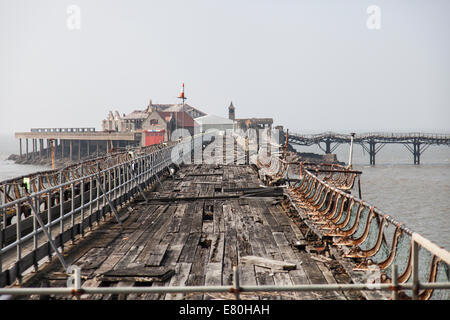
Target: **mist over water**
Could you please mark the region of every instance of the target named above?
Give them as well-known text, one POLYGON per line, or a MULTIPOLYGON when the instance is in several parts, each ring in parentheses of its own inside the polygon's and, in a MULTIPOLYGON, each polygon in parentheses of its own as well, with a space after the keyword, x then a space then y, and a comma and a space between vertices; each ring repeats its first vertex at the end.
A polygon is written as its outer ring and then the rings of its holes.
POLYGON ((19 145, 18 140, 14 139, 14 135, 0 135, 0 181, 1 181, 26 174, 51 169, 45 166, 25 165, 16 164, 12 161, 6 159, 12 154, 19 154, 19 145))

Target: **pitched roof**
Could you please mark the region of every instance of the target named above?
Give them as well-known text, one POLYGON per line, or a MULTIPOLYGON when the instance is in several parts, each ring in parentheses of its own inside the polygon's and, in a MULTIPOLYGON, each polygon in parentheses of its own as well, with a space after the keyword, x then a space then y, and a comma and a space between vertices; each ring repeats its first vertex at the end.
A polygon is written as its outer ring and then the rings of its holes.
POLYGON ((227 118, 222 117, 210 114, 209 115, 203 116, 195 119, 196 122, 202 125, 205 124, 228 124, 232 125, 234 122, 234 121, 227 118))
POLYGON ((130 120, 135 119, 145 119, 148 115, 149 114, 145 111, 139 110, 134 110, 133 112, 129 113, 129 114, 122 117, 122 119, 126 119, 130 120))
POLYGON ((157 111, 167 122, 169 117, 174 118, 176 122, 178 127, 183 127, 181 126, 188 127, 194 127, 197 125, 194 121, 192 117, 186 112, 175 112, 157 111))
MULTIPOLYGON (((180 112, 187 112, 188 116, 192 117, 192 115, 199 114, 203 116, 207 114, 193 107, 188 104, 184 104, 184 109, 182 104, 155 104, 151 103, 150 107, 154 107, 157 111, 164 112, 169 112, 173 113, 180 112)), ((128 114, 123 116, 122 119, 131 120, 141 120, 145 119, 149 115, 151 108, 147 107, 146 109, 142 110, 135 110, 128 114)), ((113 117, 112 112, 110 117, 113 117)))

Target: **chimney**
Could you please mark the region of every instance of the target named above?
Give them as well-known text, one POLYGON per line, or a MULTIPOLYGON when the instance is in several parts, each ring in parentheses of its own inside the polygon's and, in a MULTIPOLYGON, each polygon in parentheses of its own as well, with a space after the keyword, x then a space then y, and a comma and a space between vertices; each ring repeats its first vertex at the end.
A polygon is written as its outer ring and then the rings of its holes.
POLYGON ((149 104, 147 108, 147 112, 149 113, 155 110, 152 110, 152 101, 150 98, 149 103, 149 104))

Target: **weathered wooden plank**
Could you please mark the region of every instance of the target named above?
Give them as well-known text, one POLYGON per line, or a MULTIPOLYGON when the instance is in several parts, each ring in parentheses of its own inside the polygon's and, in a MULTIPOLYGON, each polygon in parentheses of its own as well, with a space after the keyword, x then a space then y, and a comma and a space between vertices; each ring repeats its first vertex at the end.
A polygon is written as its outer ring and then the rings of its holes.
POLYGON ((188 203, 185 209, 184 214, 181 220, 179 229, 178 233, 190 233, 193 217, 193 213, 195 209, 195 203, 188 203))
POLYGON ((213 217, 214 225, 214 232, 217 233, 224 232, 225 230, 225 225, 223 209, 223 202, 219 201, 214 201, 214 213, 213 217))
MULTIPOLYGON (((291 280, 294 285, 311 284, 311 283, 302 265, 297 265, 297 269, 289 271, 289 275, 291 278, 291 280)), ((317 293, 313 294, 312 292, 296 292, 295 296, 296 296, 297 299, 306 300, 310 300, 317 299, 317 293)))
POLYGON ((187 206, 186 204, 178 204, 174 215, 172 218, 172 222, 169 227, 167 231, 167 232, 171 232, 176 233, 174 232, 179 232, 180 228, 180 226, 185 210, 187 206))
MULTIPOLYGON (((135 260, 136 263, 147 263, 151 255, 154 252, 156 245, 157 247, 165 236, 171 221, 171 217, 175 214, 175 207, 171 207, 164 214, 159 216, 155 223, 148 228, 145 233, 143 233, 138 243, 143 246, 143 248, 138 256, 135 260)), ((164 252, 160 258, 162 259, 164 255, 164 252)))
POLYGON ((218 286, 222 285, 222 263, 220 262, 211 262, 206 265, 205 276, 205 285, 208 286, 218 286))
MULTIPOLYGON (((101 283, 101 281, 97 278, 91 278, 93 279, 89 279, 83 282, 81 287, 84 288, 92 288, 99 287, 101 283)), ((85 295, 81 295, 80 298, 82 300, 93 300, 100 299, 102 295, 93 295, 83 294, 85 295)))
POLYGON ((311 259, 307 253, 303 252, 298 252, 297 254, 302 262, 302 266, 306 273, 309 279, 312 284, 324 284, 328 283, 320 270, 317 266, 315 262, 311 259))
POLYGON ((179 258, 179 262, 193 263, 197 248, 201 235, 201 233, 190 233, 188 237, 179 258))
POLYGON ((186 233, 176 233, 172 240, 172 241, 166 251, 166 255, 164 259, 165 266, 166 265, 173 265, 177 263, 178 261, 184 246, 188 238, 188 234, 186 233))
MULTIPOLYGON (((175 268, 175 273, 172 277, 170 281, 169 286, 174 286, 172 287, 181 286, 185 286, 186 283, 188 279, 189 274, 191 270, 192 264, 190 263, 178 263, 175 268)), ((184 294, 180 293, 178 294, 166 294, 165 299, 168 300, 178 300, 183 298, 184 294)))
MULTIPOLYGON (((337 283, 330 271, 322 262, 316 262, 317 266, 324 276, 324 277, 329 284, 335 284, 337 283)), ((329 290, 328 295, 334 295, 336 300, 347 300, 342 292, 330 291, 329 290)))
POLYGON ((257 282, 257 284, 261 286, 264 285, 274 285, 275 283, 273 277, 273 273, 271 269, 269 268, 264 267, 256 265, 254 266, 255 270, 255 274, 257 282))
POLYGON ((223 285, 231 285, 233 277, 233 266, 237 265, 238 261, 237 248, 237 238, 234 219, 233 214, 231 210, 231 206, 224 204, 223 209, 225 222, 225 235, 223 265, 223 285))
POLYGON ((260 230, 261 232, 261 241, 264 245, 265 251, 268 257, 275 260, 282 260, 282 257, 278 247, 273 237, 273 235, 272 231, 269 226, 265 225, 262 225, 260 230))
POLYGON ((286 238, 284 233, 280 232, 272 232, 274 239, 277 244, 282 256, 284 260, 295 263, 299 262, 297 256, 289 243, 286 238))
POLYGON ((257 265, 263 267, 270 268, 273 270, 292 270, 296 269, 296 264, 278 260, 269 259, 261 257, 253 256, 243 256, 245 257, 240 257, 240 262, 245 265, 257 265))
POLYGON ((147 259, 146 266, 160 266, 161 262, 162 261, 168 246, 169 246, 169 243, 163 243, 157 245, 152 248, 154 248, 150 254, 149 258, 147 259))
POLYGON ((209 259, 210 262, 218 262, 222 263, 224 255, 225 239, 225 234, 222 232, 215 234, 212 235, 211 243, 211 247, 209 259))
MULTIPOLYGON (((195 252, 195 256, 193 259, 193 263, 191 271, 186 285, 193 286, 200 286, 205 284, 205 274, 206 266, 208 262, 209 254, 209 249, 210 248, 198 245, 195 252)), ((185 298, 191 300, 191 299, 198 300, 203 299, 203 294, 193 294, 185 298)))
POLYGON ((290 225, 289 220, 291 220, 287 217, 282 208, 281 205, 278 205, 274 206, 268 206, 268 209, 269 211, 280 226, 288 226, 290 225))
POLYGON ((239 204, 235 201, 232 201, 232 207, 235 218, 234 221, 235 221, 237 241, 238 253, 238 257, 247 256, 253 254, 252 248, 249 239, 249 233, 247 229, 244 217, 242 213, 242 208, 237 205, 239 204))
POLYGON ((133 262, 143 249, 143 247, 141 246, 132 246, 128 252, 124 255, 122 257, 118 263, 114 266, 114 269, 117 269, 130 267, 134 266, 133 262))
POLYGON ((203 211, 204 203, 203 201, 199 201, 195 203, 195 205, 192 220, 192 224, 191 228, 190 233, 198 233, 202 232, 203 216, 203 211))
MULTIPOLYGON (((280 286, 289 286, 293 285, 293 284, 290 277, 288 273, 286 273, 274 272, 273 278, 274 278, 275 285, 280 286)), ((291 299, 295 298, 295 294, 292 292, 283 292, 278 294, 282 295, 282 299, 293 300, 291 299)))

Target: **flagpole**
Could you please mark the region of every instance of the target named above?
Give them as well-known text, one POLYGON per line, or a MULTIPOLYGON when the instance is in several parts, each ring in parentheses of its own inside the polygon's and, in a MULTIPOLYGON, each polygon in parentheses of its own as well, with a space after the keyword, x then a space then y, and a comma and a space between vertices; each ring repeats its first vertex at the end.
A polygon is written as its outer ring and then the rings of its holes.
MULTIPOLYGON (((187 99, 184 95, 184 83, 182 83, 182 87, 180 95, 178 98, 182 99, 182 107, 181 112, 182 120, 181 118, 182 122, 182 127, 184 130, 184 110, 185 100, 187 99)), ((184 133, 183 136, 184 138, 184 133)), ((176 122, 177 124, 177 121, 176 122)))

